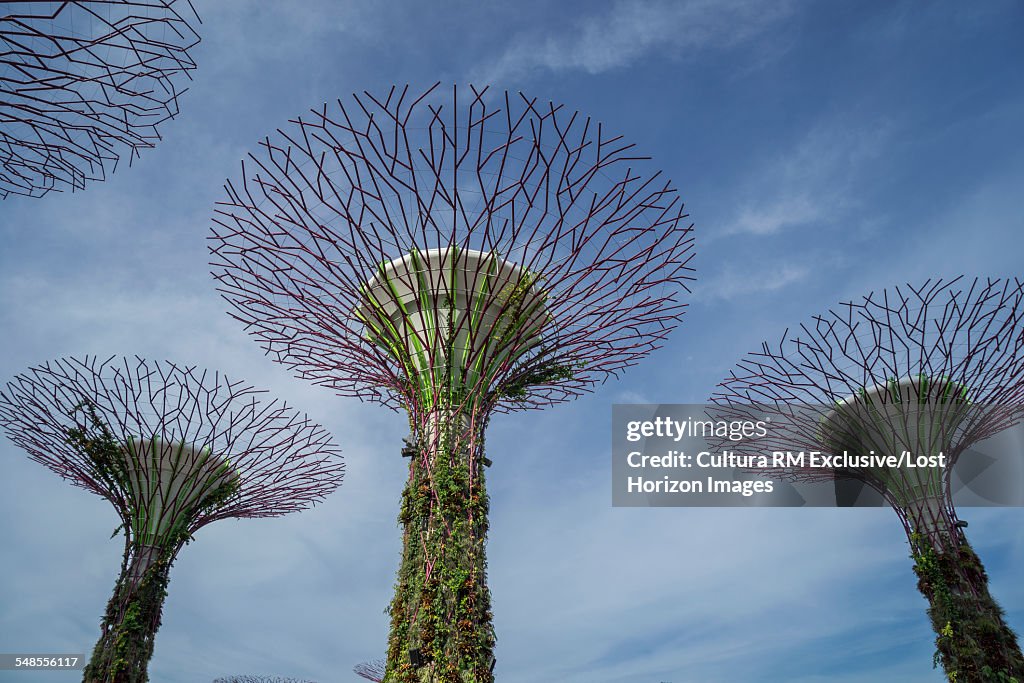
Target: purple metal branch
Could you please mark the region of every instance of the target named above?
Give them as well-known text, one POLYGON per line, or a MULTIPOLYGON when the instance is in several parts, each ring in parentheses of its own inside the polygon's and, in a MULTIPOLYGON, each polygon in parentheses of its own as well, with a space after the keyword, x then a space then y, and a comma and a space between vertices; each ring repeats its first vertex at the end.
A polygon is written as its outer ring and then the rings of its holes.
POLYGON ((5 3, 0 18, 0 199, 12 194, 39 197, 53 190, 83 190, 87 181, 102 180, 108 171, 113 171, 122 154, 132 160, 160 139, 156 126, 177 114, 182 81, 196 67, 188 53, 200 40, 191 23, 199 20, 189 0, 44 0, 5 3))
POLYGON ((381 683, 384 679, 386 667, 386 660, 380 659, 362 663, 355 666, 353 670, 356 674, 365 679, 377 683, 381 683))

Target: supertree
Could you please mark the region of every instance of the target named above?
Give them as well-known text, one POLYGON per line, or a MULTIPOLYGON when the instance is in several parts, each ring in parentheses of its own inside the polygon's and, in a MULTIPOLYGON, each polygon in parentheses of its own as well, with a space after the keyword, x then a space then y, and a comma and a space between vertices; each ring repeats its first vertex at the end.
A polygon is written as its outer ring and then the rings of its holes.
POLYGON ((719 417, 771 416, 768 436, 731 446, 736 451, 754 455, 772 451, 818 451, 831 458, 827 465, 811 466, 810 461, 762 471, 774 478, 793 481, 856 481, 879 492, 898 513, 909 539, 919 589, 929 603, 929 616, 936 634, 936 662, 941 661, 950 681, 1024 681, 1024 661, 1016 638, 989 592, 986 571, 964 535, 965 522, 958 520, 951 495, 950 474, 961 455, 972 445, 1021 421, 1024 402, 1024 283, 1020 280, 958 278, 885 289, 837 306, 783 336, 781 341, 746 356, 712 396, 719 417))
POLYGON ((0 422, 10 438, 34 459, 72 483, 107 499, 119 514, 124 537, 124 550, 119 577, 101 623, 101 635, 85 671, 85 683, 140 683, 148 680, 147 667, 152 655, 172 563, 199 528, 220 519, 277 516, 309 507, 339 486, 344 471, 338 450, 325 430, 281 402, 264 400, 261 392, 237 380, 187 366, 125 358, 101 360, 89 356, 54 360, 15 377, 0 394, 0 422))
POLYGON ((367 680, 373 681, 376 683, 383 683, 387 664, 386 660, 380 659, 362 663, 356 665, 353 670, 357 675, 367 680))
POLYGON ((16 0, 2 4, 0 23, 0 199, 12 194, 40 197, 52 190, 82 190, 87 181, 102 180, 125 153, 131 163, 141 149, 153 147, 160 138, 156 126, 177 114, 182 81, 195 66, 188 53, 200 40, 191 23, 199 19, 188 0, 16 0))
POLYGON ((493 681, 494 641, 484 548, 488 517, 483 436, 488 419, 496 412, 538 408, 578 396, 655 350, 685 312, 680 297, 691 278, 692 233, 676 190, 626 143, 579 113, 517 93, 486 98, 486 88, 440 94, 436 85, 421 93, 395 87, 381 97, 367 93, 315 109, 261 142, 261 149, 243 162, 241 179, 227 184, 211 236, 214 274, 232 312, 271 355, 303 377, 338 392, 406 410, 412 432, 401 453, 411 459, 399 516, 405 542, 393 601, 385 681, 493 681))

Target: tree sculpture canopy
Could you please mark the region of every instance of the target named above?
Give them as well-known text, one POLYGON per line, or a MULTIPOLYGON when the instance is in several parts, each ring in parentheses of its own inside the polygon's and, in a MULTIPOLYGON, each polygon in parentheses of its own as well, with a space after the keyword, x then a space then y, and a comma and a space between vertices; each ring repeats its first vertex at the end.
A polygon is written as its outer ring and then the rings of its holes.
POLYGON ((144 543, 176 529, 190 535, 213 520, 232 517, 270 517, 301 510, 322 499, 340 484, 344 469, 339 450, 325 430, 285 404, 264 398, 265 392, 217 373, 166 362, 156 362, 135 358, 107 358, 87 357, 54 360, 15 377, 0 395, 0 427, 35 460, 75 484, 111 501, 134 539, 144 543))
POLYGON ((440 403, 471 401, 488 411, 540 406, 574 397, 632 364, 658 346, 684 313, 681 297, 691 278, 692 237, 677 190, 628 145, 579 113, 520 94, 487 95, 487 89, 452 90, 448 102, 436 86, 416 95, 406 87, 377 96, 366 93, 313 109, 263 141, 243 164, 240 178, 228 182, 211 239, 214 274, 235 315, 275 358, 303 376, 342 394, 416 409, 440 403))
POLYGON ((749 447, 758 451, 787 450, 891 454, 944 451, 946 466, 942 469, 872 467, 837 469, 787 468, 770 470, 773 477, 806 481, 857 478, 884 493, 902 515, 929 495, 948 496, 948 472, 968 447, 1017 423, 1024 414, 1024 281, 1016 279, 960 279, 933 280, 870 293, 858 300, 843 303, 787 332, 777 344, 767 344, 743 358, 711 397, 720 415, 738 417, 760 411, 774 417, 767 437, 734 446, 737 452, 749 447))

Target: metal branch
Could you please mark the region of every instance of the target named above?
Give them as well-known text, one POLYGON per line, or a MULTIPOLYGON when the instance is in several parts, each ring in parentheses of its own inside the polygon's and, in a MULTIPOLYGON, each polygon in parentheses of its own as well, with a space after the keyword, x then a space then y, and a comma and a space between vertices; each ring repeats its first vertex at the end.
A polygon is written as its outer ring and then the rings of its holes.
POLYGON ((381 659, 357 664, 353 669, 354 673, 367 680, 373 681, 377 683, 381 683, 384 679, 386 668, 386 660, 381 659))
POLYGON ((125 155, 131 164, 142 149, 152 148, 160 138, 156 127, 178 113, 178 99, 195 65, 189 53, 200 41, 192 23, 199 21, 190 0, 22 0, 4 3, 0 24, 0 199, 12 194, 39 197, 51 191, 82 190, 89 181, 102 180, 125 155))

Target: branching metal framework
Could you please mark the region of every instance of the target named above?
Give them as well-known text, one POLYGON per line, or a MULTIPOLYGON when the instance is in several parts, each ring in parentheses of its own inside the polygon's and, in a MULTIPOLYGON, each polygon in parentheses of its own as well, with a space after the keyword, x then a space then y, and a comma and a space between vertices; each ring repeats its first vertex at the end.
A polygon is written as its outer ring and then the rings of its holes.
POLYGON ((89 356, 51 361, 15 377, 0 394, 0 425, 31 457, 69 481, 109 500, 121 518, 125 547, 121 573, 104 619, 101 637, 86 672, 86 681, 144 681, 160 616, 169 569, 180 549, 202 527, 218 519, 276 516, 304 509, 323 499, 340 484, 344 470, 338 450, 325 430, 294 410, 239 381, 188 366, 126 358, 102 360, 89 356))
MULTIPOLYGON (((564 107, 509 93, 485 101, 484 92, 470 88, 470 96, 444 107, 435 88, 414 96, 406 86, 379 97, 367 94, 312 111, 261 142, 261 150, 243 162, 241 178, 228 182, 211 240, 214 274, 234 316, 278 359, 304 377, 341 393, 404 408, 422 402, 403 364, 365 332, 366 286, 384 263, 424 250, 456 248, 494 254, 522 268, 544 292, 546 312, 552 322, 543 329, 544 342, 489 376, 490 404, 497 409, 537 407, 574 397, 655 350, 683 314, 679 290, 691 277, 692 238, 678 193, 658 172, 644 174, 647 164, 620 136, 608 136, 602 125, 564 107), (520 400, 503 397, 500 390, 554 360, 574 362, 574 377, 527 386, 520 400)), ((486 303, 501 305, 500 291, 490 291, 486 303)), ((482 287, 485 273, 470 273, 482 287)), ((436 335, 419 340, 426 346, 439 339, 436 335)))
MULTIPOLYGON (((767 409, 774 421, 767 437, 749 443, 761 453, 768 449, 834 452, 859 430, 862 439, 871 421, 885 417, 890 432, 904 432, 908 420, 939 419, 947 424, 938 432, 948 463, 940 494, 949 499, 949 473, 962 451, 1020 421, 1024 396, 1024 286, 1020 280, 968 280, 961 277, 951 281, 930 280, 919 286, 908 285, 865 295, 861 300, 841 304, 784 335, 776 345, 763 344, 761 350, 745 356, 709 400, 737 416, 767 409), (846 418, 836 427, 837 416, 846 418)), ((874 469, 787 468, 769 471, 773 477, 810 482, 855 477, 883 493, 899 514, 908 532, 934 533, 937 545, 955 538, 955 511, 950 507, 942 530, 920 521, 928 498, 905 499, 915 481, 874 469)), ((887 444, 877 436, 867 446, 900 450, 918 448, 916 440, 896 439, 887 444)))
POLYGON ((355 666, 353 670, 357 675, 367 680, 373 681, 376 683, 383 683, 386 669, 386 660, 373 660, 373 661, 361 663, 355 666))
POLYGON ((108 171, 113 171, 122 155, 127 155, 129 162, 160 139, 156 126, 177 114, 183 81, 196 66, 188 53, 200 41, 193 24, 199 20, 189 0, 12 0, 0 8, 0 199, 12 194, 39 197, 53 190, 83 190, 87 181, 102 180, 108 171))
POLYGON ((211 238, 213 275, 232 312, 271 355, 301 376, 335 391, 408 411, 413 434, 402 454, 413 457, 399 521, 405 526, 405 548, 392 615, 387 681, 491 681, 494 662, 484 555, 487 502, 483 481, 483 433, 491 413, 545 406, 580 395, 651 353, 678 323, 686 306, 680 301, 691 279, 692 235, 676 189, 627 143, 580 113, 521 94, 486 95, 486 89, 443 93, 435 86, 421 93, 395 87, 381 97, 366 93, 309 111, 263 142, 243 163, 241 178, 227 183, 211 238))
POLYGON ((982 669, 1021 677, 1024 663, 1014 636, 1003 620, 1001 611, 988 594, 986 573, 965 538, 950 495, 950 472, 963 452, 976 443, 1024 419, 1024 281, 1017 279, 969 279, 961 277, 873 292, 856 301, 844 303, 786 333, 779 342, 747 355, 710 398, 720 419, 772 418, 768 436, 729 446, 735 451, 756 455, 778 451, 818 451, 828 454, 879 455, 946 456, 946 467, 846 467, 833 469, 792 467, 762 470, 771 478, 795 481, 858 480, 880 492, 898 513, 911 542, 922 592, 929 599, 939 652, 951 680, 984 680, 982 669), (964 649, 968 642, 981 643, 979 651, 964 649))

